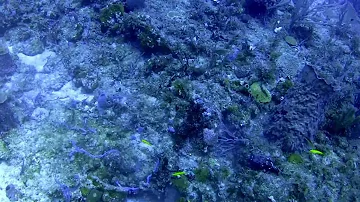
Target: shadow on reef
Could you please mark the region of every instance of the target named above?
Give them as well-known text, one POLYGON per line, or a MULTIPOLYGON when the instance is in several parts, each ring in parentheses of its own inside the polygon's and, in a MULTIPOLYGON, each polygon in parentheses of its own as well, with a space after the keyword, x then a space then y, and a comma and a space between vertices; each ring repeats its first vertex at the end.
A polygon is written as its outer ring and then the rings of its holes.
POLYGON ((322 128, 327 134, 332 135, 342 136, 350 138, 360 138, 359 131, 360 127, 359 122, 360 124, 359 108, 358 104, 359 100, 359 95, 355 94, 350 90, 343 92, 344 96, 337 97, 327 106, 325 115, 326 119, 324 123, 322 124, 322 128))
POLYGON ((14 128, 18 125, 18 121, 15 116, 10 106, 7 102, 3 102, 5 103, 0 103, 0 138, 9 131, 13 128, 14 128))
POLYGON ((298 81, 293 88, 293 90, 286 95, 283 101, 277 107, 270 120, 270 125, 265 134, 269 140, 280 142, 282 149, 289 152, 303 150, 308 147, 308 142, 313 140, 314 136, 319 128, 320 123, 324 121, 325 108, 328 98, 334 94, 332 87, 325 82, 325 81, 318 77, 314 69, 310 66, 305 66, 303 70, 299 75, 298 81))

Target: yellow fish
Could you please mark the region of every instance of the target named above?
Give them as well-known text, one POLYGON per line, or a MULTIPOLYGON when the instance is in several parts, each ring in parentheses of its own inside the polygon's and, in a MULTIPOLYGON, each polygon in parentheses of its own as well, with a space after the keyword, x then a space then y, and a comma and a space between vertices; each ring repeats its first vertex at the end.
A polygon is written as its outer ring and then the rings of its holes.
POLYGON ((152 146, 152 144, 148 141, 144 139, 140 140, 143 141, 141 142, 147 145, 152 146))
POLYGON ((171 175, 177 177, 179 176, 187 174, 183 171, 178 171, 180 172, 176 172, 171 175))
POLYGON ((310 150, 309 152, 313 154, 324 155, 324 153, 318 150, 314 149, 310 150))

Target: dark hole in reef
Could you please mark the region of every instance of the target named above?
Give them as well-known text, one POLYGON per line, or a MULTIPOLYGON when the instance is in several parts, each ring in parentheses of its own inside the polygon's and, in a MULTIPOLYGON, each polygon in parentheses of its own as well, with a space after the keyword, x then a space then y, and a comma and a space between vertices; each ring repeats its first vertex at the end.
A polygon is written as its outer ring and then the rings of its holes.
POLYGON ((256 2, 252 0, 247 0, 244 7, 246 12, 246 13, 255 18, 258 18, 266 15, 268 11, 266 4, 261 2, 256 2))

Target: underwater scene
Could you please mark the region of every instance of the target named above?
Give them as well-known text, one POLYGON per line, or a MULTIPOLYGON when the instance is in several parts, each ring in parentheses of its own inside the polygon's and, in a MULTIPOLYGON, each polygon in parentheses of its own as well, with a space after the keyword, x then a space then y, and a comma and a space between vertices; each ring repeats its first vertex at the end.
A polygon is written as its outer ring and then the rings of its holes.
POLYGON ((0 202, 360 202, 360 0, 47 0, 0 0, 0 202))

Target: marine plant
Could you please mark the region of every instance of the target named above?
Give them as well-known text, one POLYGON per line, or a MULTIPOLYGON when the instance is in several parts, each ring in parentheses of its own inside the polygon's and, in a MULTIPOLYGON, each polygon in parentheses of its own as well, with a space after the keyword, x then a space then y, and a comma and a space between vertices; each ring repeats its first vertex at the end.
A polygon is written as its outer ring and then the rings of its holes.
POLYGON ((210 177, 210 172, 209 168, 205 167, 200 167, 195 170, 195 179, 200 182, 204 183, 208 181, 210 177))
POLYGON ((356 115, 356 110, 353 106, 345 104, 342 104, 342 105, 339 109, 336 105, 332 108, 327 111, 326 115, 326 119, 325 130, 329 132, 331 134, 335 134, 343 136, 346 136, 349 128, 360 122, 360 116, 356 115))
POLYGON ((254 82, 250 87, 249 92, 254 98, 257 102, 262 103, 266 103, 270 102, 272 97, 270 92, 259 82, 254 82))
POLYGON ((291 163, 296 164, 301 164, 303 163, 303 159, 302 158, 299 154, 294 153, 292 154, 288 157, 288 161, 291 163))
POLYGON ((113 18, 117 16, 115 15, 124 15, 124 7, 122 3, 118 3, 116 4, 110 5, 107 7, 101 10, 100 15, 100 22, 103 24, 107 24, 113 18))
POLYGON ((171 180, 172 184, 181 192, 186 192, 186 191, 190 185, 190 183, 186 176, 183 175, 181 176, 171 180))

